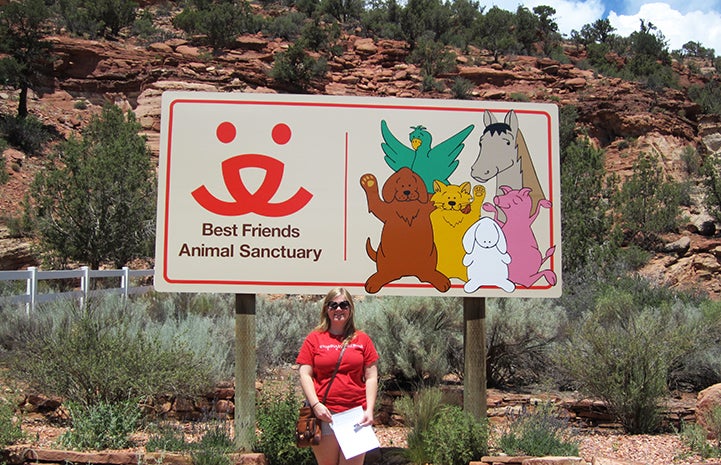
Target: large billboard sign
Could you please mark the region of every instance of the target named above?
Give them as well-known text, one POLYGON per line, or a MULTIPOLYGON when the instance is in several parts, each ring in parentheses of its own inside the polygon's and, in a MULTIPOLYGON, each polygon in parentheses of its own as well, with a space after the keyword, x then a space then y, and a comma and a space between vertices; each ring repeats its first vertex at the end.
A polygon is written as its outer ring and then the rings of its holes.
POLYGON ((155 285, 159 291, 245 293, 325 294, 330 287, 343 286, 355 294, 504 297, 558 297, 561 293, 560 181, 557 106, 548 104, 383 98, 220 93, 165 92, 162 100, 155 285))

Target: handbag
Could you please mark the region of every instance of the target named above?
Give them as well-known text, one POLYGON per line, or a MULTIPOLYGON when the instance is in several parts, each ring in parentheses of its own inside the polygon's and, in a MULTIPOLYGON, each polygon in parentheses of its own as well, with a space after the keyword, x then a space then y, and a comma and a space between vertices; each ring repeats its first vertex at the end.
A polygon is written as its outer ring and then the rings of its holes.
MULTIPOLYGON (((295 434, 297 447, 302 448, 308 447, 319 444, 321 439, 321 420, 316 417, 311 407, 306 401, 299 411, 295 434)), ((327 388, 325 392, 321 403, 325 403, 331 386, 340 366, 342 357, 347 345, 347 341, 344 341, 339 357, 327 388)))

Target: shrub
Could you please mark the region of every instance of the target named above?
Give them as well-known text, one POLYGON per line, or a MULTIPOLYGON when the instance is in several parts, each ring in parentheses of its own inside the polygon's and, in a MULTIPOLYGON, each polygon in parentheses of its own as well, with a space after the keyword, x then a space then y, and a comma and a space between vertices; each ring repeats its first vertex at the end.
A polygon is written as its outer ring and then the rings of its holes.
POLYGON ((278 53, 275 57, 270 73, 271 77, 288 85, 296 89, 303 90, 308 87, 313 79, 321 76, 325 73, 324 64, 321 60, 316 60, 306 53, 301 43, 293 43, 286 51, 278 53))
POLYGON ((634 164, 632 176, 625 180, 613 199, 614 210, 618 212, 621 227, 632 232, 663 233, 674 231, 678 225, 683 192, 680 184, 669 179, 663 173, 657 156, 643 153, 634 164))
POLYGON ((698 344, 711 338, 705 336, 713 325, 696 304, 677 296, 675 303, 663 289, 657 290, 639 280, 619 279, 598 293, 590 309, 571 330, 570 338, 557 353, 558 365, 586 392, 605 401, 612 413, 630 434, 655 432, 660 427, 658 412, 659 401, 667 392, 666 380, 671 367, 681 355, 688 353, 698 344))
POLYGON ((7 161, 2 153, 3 153, 7 145, 3 139, 0 139, 0 185, 7 183, 9 180, 10 176, 7 171, 7 161))
POLYGON ((205 424, 205 430, 202 435, 200 440, 196 447, 201 450, 214 450, 225 453, 233 451, 235 446, 230 434, 227 424, 219 421, 213 421, 205 424))
POLYGON ((61 396, 76 403, 89 406, 102 402, 115 403, 131 398, 181 393, 191 395, 205 391, 217 381, 211 369, 212 361, 197 355, 177 334, 170 339, 164 338, 143 320, 144 314, 120 297, 115 296, 101 301, 92 301, 82 308, 75 301, 59 301, 52 305, 40 307, 31 317, 20 312, 8 315, 12 321, 8 323, 19 333, 4 334, 4 343, 14 347, 11 361, 13 374, 23 379, 42 392, 61 396))
POLYGON ((429 433, 433 421, 437 414, 441 411, 443 393, 437 388, 422 388, 413 397, 409 396, 402 397, 395 402, 394 407, 403 417, 405 425, 410 428, 407 437, 407 458, 414 463, 419 464, 430 463, 430 458, 427 445, 431 439, 426 439, 429 433))
POLYGON ((303 341, 312 328, 318 324, 321 303, 314 299, 307 299, 300 296, 290 296, 282 299, 273 299, 261 298, 256 301, 256 313, 263 316, 257 319, 256 328, 256 354, 259 370, 264 370, 274 366, 286 364, 293 364, 303 341))
POLYGON ((405 423, 410 429, 407 438, 408 447, 406 451, 407 459, 416 464, 461 465, 477 459, 487 453, 488 427, 484 422, 477 420, 458 406, 443 404, 443 395, 439 388, 422 388, 413 397, 405 396, 397 400, 394 405, 403 417, 405 423))
POLYGON ((295 444, 295 427, 298 417, 298 411, 302 401, 296 396, 293 386, 288 386, 280 392, 274 391, 268 391, 262 392, 258 399, 256 413, 257 434, 254 442, 253 450, 264 454, 270 465, 284 465, 288 464, 301 465, 311 465, 315 463, 314 457, 310 448, 299 449, 295 444))
POLYGON ((488 440, 489 432, 487 424, 474 418, 471 414, 454 405, 446 405, 441 408, 431 423, 424 441, 425 448, 432 464, 441 465, 464 465, 479 459, 488 452, 488 440))
POLYGON ((716 448, 721 450, 721 406, 715 404, 710 410, 705 412, 702 417, 707 429, 716 440, 716 448))
POLYGON ((19 441, 25 437, 24 433, 22 431, 20 422, 15 417, 15 413, 12 404, 4 400, 0 400, 0 450, 19 441))
POLYGON ((61 0, 57 3, 68 30, 77 35, 84 35, 93 38, 106 35, 117 36, 121 29, 132 24, 138 7, 137 2, 125 0, 61 0))
POLYGON ((539 404, 531 413, 525 408, 517 416, 509 415, 510 422, 506 431, 502 433, 498 441, 498 445, 503 452, 510 455, 553 456, 577 456, 579 451, 578 442, 571 440, 572 432, 569 427, 567 421, 559 417, 559 411, 551 402, 539 404))
POLYGON ((704 191, 704 203, 711 215, 717 220, 721 219, 721 158, 714 154, 707 156, 703 167, 702 165, 703 183, 706 188, 704 191))
POLYGON ((61 444, 72 449, 87 450, 122 449, 130 447, 132 443, 129 436, 136 431, 141 415, 136 400, 127 400, 120 402, 107 402, 103 401, 90 405, 85 405, 73 402, 66 403, 72 423, 71 429, 60 438, 61 444))
POLYGON ((45 127, 39 119, 31 115, 24 118, 2 115, 0 118, 0 135, 12 146, 31 155, 40 155, 45 145, 52 137, 51 130, 45 127))
POLYGON ((268 36, 280 38, 291 41, 296 40, 300 35, 303 29, 303 25, 306 17, 302 12, 292 11, 268 20, 265 25, 264 31, 268 36))
POLYGON ((193 465, 231 465, 231 460, 226 452, 215 449, 199 449, 191 451, 191 457, 193 465))
POLYGON ((490 387, 497 387, 511 385, 527 385, 542 380, 551 363, 550 352, 553 343, 566 325, 566 319, 562 308, 558 307, 553 299, 489 299, 486 322, 487 346, 486 364, 487 382, 490 387))
POLYGON ((474 84, 470 80, 463 78, 457 77, 454 81, 452 87, 451 85, 451 90, 454 98, 459 99, 469 99, 471 92, 474 88, 474 84))
POLYGON ((683 443, 694 453, 699 455, 704 459, 721 456, 721 451, 718 447, 714 447, 707 439, 708 433, 702 426, 694 423, 683 425, 680 433, 680 437, 683 443))
POLYGON ((125 113, 115 105, 105 104, 100 115, 93 115, 88 125, 83 129, 81 139, 73 136, 57 146, 54 156, 46 161, 44 168, 36 174, 31 187, 32 206, 31 211, 36 219, 35 230, 43 248, 63 263, 77 261, 85 263, 93 269, 99 269, 101 263, 111 261, 116 268, 121 268, 135 258, 149 256, 154 238, 155 207, 150 200, 155 194, 155 174, 146 139, 140 132, 141 126, 131 111, 125 113))
POLYGON ((446 72, 450 71, 455 68, 455 54, 447 49, 441 42, 435 40, 427 34, 421 38, 408 56, 408 61, 417 65, 421 70, 422 74, 434 77, 446 72))
POLYGON ((387 296, 382 298, 368 297, 359 302, 358 322, 370 334, 381 357, 384 373, 390 376, 398 383, 434 385, 444 376, 449 373, 461 373, 463 369, 462 318, 462 300, 455 298, 435 298, 397 297, 387 296))
POLYGON ((185 435, 182 427, 168 423, 158 423, 156 424, 151 424, 148 428, 149 435, 145 447, 148 452, 162 451, 173 452, 178 452, 188 450, 188 445, 185 440, 185 435))
POLYGON ((177 425, 165 422, 150 425, 147 429, 150 433, 145 447, 149 451, 157 451, 176 452, 191 451, 194 460, 197 452, 200 461, 213 462, 219 459, 214 455, 224 455, 235 450, 235 445, 233 441, 227 424, 218 420, 194 424, 201 430, 195 433, 200 434, 200 440, 195 442, 187 442, 183 428, 177 425))
POLYGON ((256 33, 261 29, 262 20, 254 14, 248 1, 241 0, 239 1, 229 1, 217 2, 195 1, 196 7, 187 7, 173 19, 173 25, 191 34, 200 34, 205 36, 206 41, 213 49, 218 50, 231 47, 235 42, 238 35, 245 33, 256 33))

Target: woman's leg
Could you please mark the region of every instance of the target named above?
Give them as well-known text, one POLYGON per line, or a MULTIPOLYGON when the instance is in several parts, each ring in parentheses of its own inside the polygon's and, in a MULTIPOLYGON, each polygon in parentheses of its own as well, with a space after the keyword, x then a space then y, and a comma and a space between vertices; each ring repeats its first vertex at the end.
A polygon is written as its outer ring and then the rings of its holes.
POLYGON ((340 460, 342 460, 342 454, 336 438, 328 423, 322 422, 322 435, 320 444, 312 447, 318 465, 338 465, 340 460))

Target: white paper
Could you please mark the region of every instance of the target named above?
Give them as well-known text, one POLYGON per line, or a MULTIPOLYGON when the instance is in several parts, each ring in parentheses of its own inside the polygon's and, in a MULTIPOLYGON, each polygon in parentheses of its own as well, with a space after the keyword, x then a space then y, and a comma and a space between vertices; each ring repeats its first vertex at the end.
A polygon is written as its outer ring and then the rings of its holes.
POLYGON ((356 426, 362 421, 363 415, 363 410, 361 406, 339 413, 332 415, 333 422, 330 425, 333 430, 345 458, 349 459, 370 450, 381 447, 379 441, 371 425, 363 427, 356 426))

